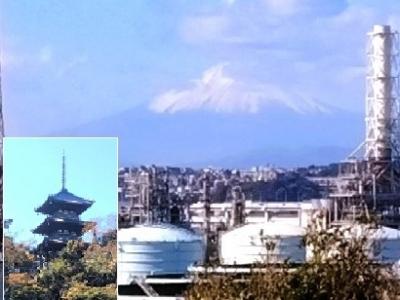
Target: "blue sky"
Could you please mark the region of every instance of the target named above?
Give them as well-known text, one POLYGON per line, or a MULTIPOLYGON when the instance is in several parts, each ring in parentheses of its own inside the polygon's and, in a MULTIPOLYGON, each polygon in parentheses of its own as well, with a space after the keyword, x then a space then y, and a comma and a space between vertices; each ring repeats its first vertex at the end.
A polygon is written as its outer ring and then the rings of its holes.
POLYGON ((333 106, 362 113, 364 98, 365 47, 366 33, 376 23, 386 23, 400 30, 400 2, 396 0, 377 1, 367 0, 341 0, 333 1, 311 0, 220 0, 190 1, 138 0, 134 1, 78 0, 63 1, 47 0, 4 0, 0 2, 1 28, 3 103, 7 134, 12 135, 44 135, 106 117, 142 104, 155 113, 175 113, 179 111, 202 109, 209 104, 221 114, 237 110, 252 113, 257 112, 261 103, 270 96, 295 110, 305 105, 297 99, 306 99, 307 109, 333 106), (206 92, 210 88, 214 95, 237 95, 232 99, 213 101, 206 92))
POLYGON ((17 240, 31 243, 41 241, 41 237, 30 232, 41 223, 45 216, 34 212, 34 208, 38 207, 46 200, 48 195, 61 191, 62 154, 65 150, 66 160, 66 189, 78 196, 95 201, 91 208, 82 214, 82 220, 94 220, 100 222, 100 232, 107 226, 116 227, 118 162, 117 155, 118 141, 114 138, 95 139, 77 138, 6 138, 4 144, 4 219, 14 219, 9 231, 17 240))

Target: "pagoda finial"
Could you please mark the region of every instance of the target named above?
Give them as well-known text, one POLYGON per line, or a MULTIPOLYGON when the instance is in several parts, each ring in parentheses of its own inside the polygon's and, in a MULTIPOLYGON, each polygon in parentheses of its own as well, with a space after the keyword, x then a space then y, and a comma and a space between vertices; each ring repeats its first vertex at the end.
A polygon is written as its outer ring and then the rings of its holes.
POLYGON ((63 150, 62 161, 62 189, 63 191, 67 189, 65 187, 66 181, 66 173, 65 168, 66 170, 65 161, 65 150, 63 150))

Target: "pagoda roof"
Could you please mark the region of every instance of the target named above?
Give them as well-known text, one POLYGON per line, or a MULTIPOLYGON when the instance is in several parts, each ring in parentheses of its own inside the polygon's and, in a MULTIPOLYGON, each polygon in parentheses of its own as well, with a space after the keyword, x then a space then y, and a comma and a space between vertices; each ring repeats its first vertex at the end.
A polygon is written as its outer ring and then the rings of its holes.
POLYGON ((39 248, 45 251, 58 251, 65 247, 68 241, 67 241, 63 239, 51 239, 46 237, 39 246, 38 248, 39 248))
POLYGON ((40 212, 46 214, 51 214, 61 209, 74 211, 79 214, 83 213, 87 209, 94 203, 94 201, 88 200, 75 195, 67 190, 65 187, 61 191, 53 195, 49 195, 46 201, 39 207, 35 209, 36 212, 40 212))
POLYGON ((75 232, 80 235, 82 234, 83 227, 85 226, 86 222, 74 219, 64 218, 49 216, 36 228, 32 231, 33 233, 38 234, 47 235, 54 232, 58 230, 67 230, 75 232))

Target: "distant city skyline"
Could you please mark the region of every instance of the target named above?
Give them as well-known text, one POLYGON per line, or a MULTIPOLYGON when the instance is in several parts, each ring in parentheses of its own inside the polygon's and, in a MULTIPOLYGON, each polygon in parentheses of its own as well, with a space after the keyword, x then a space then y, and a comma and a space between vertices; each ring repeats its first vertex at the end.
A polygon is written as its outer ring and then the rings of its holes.
POLYGON ((77 196, 96 202, 81 216, 84 221, 93 220, 99 222, 100 230, 116 228, 117 200, 117 174, 118 170, 117 151, 117 139, 110 138, 4 138, 4 219, 14 219, 9 230, 18 242, 26 242, 36 244, 42 240, 41 235, 34 235, 31 231, 37 227, 46 216, 37 213, 33 210, 40 206, 50 194, 54 194, 60 191, 62 187, 62 156, 64 151, 66 158, 66 189, 77 196))

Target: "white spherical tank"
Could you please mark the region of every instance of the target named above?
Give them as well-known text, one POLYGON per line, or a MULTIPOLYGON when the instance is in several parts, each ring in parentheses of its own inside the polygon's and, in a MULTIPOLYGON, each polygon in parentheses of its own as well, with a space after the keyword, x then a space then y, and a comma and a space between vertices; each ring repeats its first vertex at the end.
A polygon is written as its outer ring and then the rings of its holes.
POLYGON ((304 262, 306 253, 305 248, 302 244, 302 240, 306 230, 299 226, 270 222, 256 224, 247 224, 227 232, 221 235, 219 251, 221 264, 226 265, 247 265, 266 262, 269 263, 281 263, 287 260, 290 262, 300 263, 304 262))
POLYGON ((202 263, 204 259, 205 249, 205 245, 203 237, 189 230, 168 224, 158 224, 156 225, 141 225, 130 228, 122 229, 118 230, 118 284, 123 285, 128 285, 132 283, 133 278, 138 277, 169 275, 178 275, 186 273, 188 267, 192 265, 202 263))

